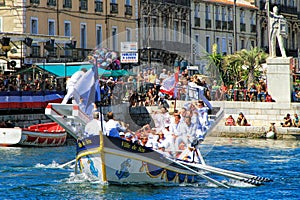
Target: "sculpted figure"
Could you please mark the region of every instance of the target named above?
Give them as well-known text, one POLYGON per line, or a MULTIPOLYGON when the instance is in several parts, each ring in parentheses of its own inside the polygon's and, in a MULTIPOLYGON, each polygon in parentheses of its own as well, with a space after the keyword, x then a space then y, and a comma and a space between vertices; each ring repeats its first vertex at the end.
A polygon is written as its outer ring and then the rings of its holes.
POLYGON ((270 28, 270 48, 269 54, 270 52, 270 57, 276 57, 276 38, 278 42, 282 57, 286 57, 286 52, 284 46, 283 37, 287 37, 287 25, 286 20, 283 16, 278 14, 278 7, 276 6, 273 7, 273 12, 270 12, 269 18, 270 28))

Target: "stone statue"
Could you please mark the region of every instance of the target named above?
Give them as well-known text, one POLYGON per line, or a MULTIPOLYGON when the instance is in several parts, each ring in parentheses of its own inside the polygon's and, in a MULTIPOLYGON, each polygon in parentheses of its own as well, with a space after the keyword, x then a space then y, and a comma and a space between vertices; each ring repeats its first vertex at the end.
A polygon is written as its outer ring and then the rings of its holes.
POLYGON ((278 14, 278 7, 276 6, 273 7, 273 12, 270 12, 269 18, 270 38, 269 43, 270 41, 269 47, 270 45, 269 52, 269 56, 272 57, 276 57, 276 38, 281 52, 282 57, 286 57, 286 52, 284 46, 283 37, 287 37, 287 24, 286 20, 283 16, 278 14))

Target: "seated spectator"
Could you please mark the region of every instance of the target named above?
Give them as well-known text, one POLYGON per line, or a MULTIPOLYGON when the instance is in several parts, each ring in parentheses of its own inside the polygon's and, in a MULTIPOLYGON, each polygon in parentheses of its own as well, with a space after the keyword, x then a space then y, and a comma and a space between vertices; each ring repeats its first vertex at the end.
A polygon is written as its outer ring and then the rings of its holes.
POLYGON ((266 91, 265 102, 275 102, 275 100, 273 100, 272 96, 267 92, 266 91))
POLYGON ((248 124, 247 120, 242 112, 240 112, 238 117, 236 121, 239 126, 250 126, 250 124, 248 124))
POLYGON ((140 138, 139 143, 141 146, 146 146, 146 145, 148 141, 148 137, 146 135, 142 135, 140 138))
POLYGON ((296 89, 292 92, 292 102, 299 102, 300 100, 300 94, 298 88, 294 88, 296 89))
POLYGON ((124 132, 120 132, 119 134, 120 138, 125 140, 125 133, 124 132))
POLYGON ((292 124, 292 120, 289 113, 285 116, 287 117, 284 117, 284 121, 285 122, 281 123, 282 127, 291 127, 293 123, 292 124))
POLYGON ((228 89, 227 90, 225 95, 228 102, 229 101, 233 101, 234 97, 234 89, 233 84, 230 84, 228 89))
POLYGON ((300 122, 299 117, 295 112, 294 116, 294 120, 293 118, 292 123, 294 127, 298 127, 299 128, 300 127, 300 123, 298 122, 300 122))
POLYGON ((125 135, 125 140, 129 142, 133 142, 132 139, 133 139, 133 135, 129 132, 128 131, 125 135))
POLYGON ((257 99, 257 89, 254 83, 253 82, 248 90, 248 96, 250 103, 252 101, 256 101, 257 99))
POLYGON ((265 82, 263 81, 265 80, 261 80, 260 79, 259 84, 257 88, 258 92, 258 97, 257 95, 258 100, 262 101, 261 102, 266 100, 267 87, 265 82))
POLYGON ((232 115, 230 115, 226 118, 225 125, 226 126, 236 126, 236 124, 234 118, 233 119, 232 115))

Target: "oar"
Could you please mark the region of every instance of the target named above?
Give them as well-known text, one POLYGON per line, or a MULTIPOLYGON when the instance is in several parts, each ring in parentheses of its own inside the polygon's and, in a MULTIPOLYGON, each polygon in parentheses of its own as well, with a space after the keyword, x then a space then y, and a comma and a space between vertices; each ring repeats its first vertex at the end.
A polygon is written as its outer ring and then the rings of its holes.
POLYGON ((229 173, 223 172, 222 173, 221 169, 219 170, 215 170, 207 168, 206 165, 199 164, 195 164, 179 161, 181 163, 185 165, 186 165, 200 169, 206 171, 219 175, 221 175, 230 178, 240 181, 241 181, 252 184, 252 185, 256 185, 258 186, 263 184, 259 181, 246 178, 234 175, 229 173))
POLYGON ((231 174, 242 177, 249 179, 250 179, 262 182, 272 182, 272 180, 268 178, 261 177, 249 174, 247 174, 239 172, 232 171, 214 167, 206 165, 202 165, 206 168, 223 172, 230 174, 231 174))
POLYGON ((202 178, 205 179, 210 182, 218 186, 226 188, 228 188, 230 187, 216 180, 209 177, 194 170, 187 166, 182 164, 179 162, 175 160, 173 160, 167 157, 164 157, 168 160, 175 163, 184 168, 196 174, 202 178))
POLYGON ((58 166, 59 168, 63 168, 75 162, 77 160, 75 159, 73 160, 72 160, 68 162, 58 166))

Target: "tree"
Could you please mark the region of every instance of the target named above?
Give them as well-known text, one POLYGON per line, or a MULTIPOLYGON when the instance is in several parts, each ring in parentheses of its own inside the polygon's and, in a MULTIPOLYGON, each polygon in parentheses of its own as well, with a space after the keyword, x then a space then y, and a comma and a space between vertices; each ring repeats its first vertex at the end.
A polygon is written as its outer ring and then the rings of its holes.
POLYGON ((251 83, 253 83, 254 82, 255 74, 259 68, 260 68, 262 63, 265 63, 268 56, 263 50, 257 47, 253 48, 249 50, 244 49, 235 53, 234 56, 227 57, 228 63, 234 63, 242 68, 245 68, 248 89, 250 87, 251 83))

